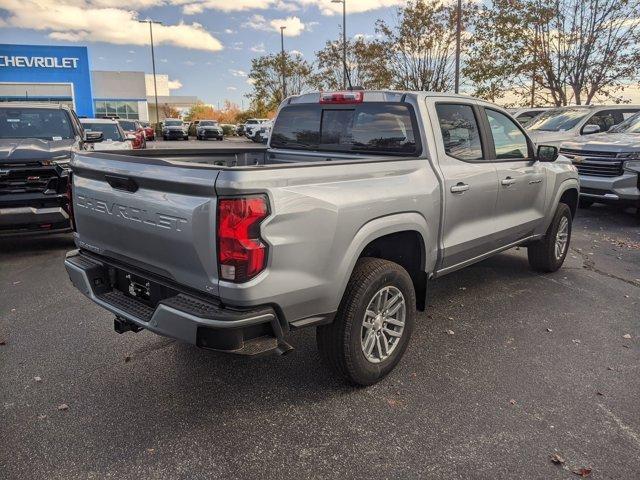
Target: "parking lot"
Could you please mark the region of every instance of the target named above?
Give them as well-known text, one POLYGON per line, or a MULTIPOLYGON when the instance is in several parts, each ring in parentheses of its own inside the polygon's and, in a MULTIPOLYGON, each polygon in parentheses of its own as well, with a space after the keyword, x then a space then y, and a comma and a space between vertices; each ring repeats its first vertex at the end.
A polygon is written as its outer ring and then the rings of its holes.
MULTIPOLYGON (((249 359, 208 352, 145 332, 116 335, 111 315, 85 298, 69 283, 62 262, 66 251, 75 247, 69 235, 0 240, 0 363, 2 414, 0 425, 0 477, 8 479, 41 478, 385 478, 572 478, 591 469, 590 478, 629 479, 640 477, 640 419, 638 409, 640 350, 640 226, 634 214, 596 205, 576 219, 571 250, 564 267, 556 274, 538 275, 529 270, 524 249, 510 251, 432 283, 428 311, 421 314, 409 348, 399 367, 385 380, 371 388, 355 389, 338 382, 320 363, 312 330, 292 334, 293 354, 249 359), (565 463, 552 463, 551 455, 558 454, 565 463)), ((222 146, 227 142, 207 142, 206 146, 222 146)))

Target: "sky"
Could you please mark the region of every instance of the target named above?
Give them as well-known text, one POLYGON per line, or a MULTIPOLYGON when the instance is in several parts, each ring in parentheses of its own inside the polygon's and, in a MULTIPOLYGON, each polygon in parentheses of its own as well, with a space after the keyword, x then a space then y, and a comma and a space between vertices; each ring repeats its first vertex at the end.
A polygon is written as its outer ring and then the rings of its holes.
MULTIPOLYGON (((130 70, 151 72, 151 59, 148 26, 136 20, 152 19, 163 23, 154 27, 154 42, 157 73, 167 74, 172 82, 172 95, 194 95, 215 106, 227 99, 246 107, 249 101, 243 96, 251 90, 247 78, 252 58, 280 50, 280 26, 285 25, 285 50, 298 52, 311 61, 327 40, 338 39, 342 19, 342 5, 326 0, 0 0, 0 43, 88 46, 91 70, 130 70)), ((393 23, 397 6, 404 4, 406 0, 347 0, 347 34, 351 37, 358 35, 373 35, 375 20, 381 18, 393 23)))

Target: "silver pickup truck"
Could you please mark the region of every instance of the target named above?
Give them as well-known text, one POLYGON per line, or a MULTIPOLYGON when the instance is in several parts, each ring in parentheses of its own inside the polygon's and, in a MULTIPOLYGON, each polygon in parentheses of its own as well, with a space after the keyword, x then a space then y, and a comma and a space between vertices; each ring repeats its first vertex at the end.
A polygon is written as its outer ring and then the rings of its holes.
POLYGON ((74 156, 71 194, 77 251, 69 252, 64 263, 74 285, 89 298, 114 314, 117 332, 145 329, 205 348, 250 355, 272 351, 287 353, 290 330, 316 326, 317 344, 323 358, 333 370, 354 384, 370 385, 388 374, 402 358, 414 327, 416 311, 426 308, 427 282, 517 245, 527 246, 530 265, 537 271, 552 272, 561 267, 567 253, 579 192, 577 170, 552 147, 542 146, 537 150, 520 125, 498 106, 468 97, 424 92, 353 91, 299 95, 286 99, 280 107, 266 150, 139 151, 134 154, 79 153, 74 156))

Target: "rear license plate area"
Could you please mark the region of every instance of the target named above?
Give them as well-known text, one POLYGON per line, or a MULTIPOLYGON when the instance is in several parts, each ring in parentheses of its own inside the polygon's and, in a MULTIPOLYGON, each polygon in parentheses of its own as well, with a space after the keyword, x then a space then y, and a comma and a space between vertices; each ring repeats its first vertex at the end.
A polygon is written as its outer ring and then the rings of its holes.
POLYGON ((129 297, 133 298, 149 306, 154 307, 163 299, 171 295, 164 286, 143 277, 117 268, 115 272, 116 276, 115 287, 120 291, 129 297))

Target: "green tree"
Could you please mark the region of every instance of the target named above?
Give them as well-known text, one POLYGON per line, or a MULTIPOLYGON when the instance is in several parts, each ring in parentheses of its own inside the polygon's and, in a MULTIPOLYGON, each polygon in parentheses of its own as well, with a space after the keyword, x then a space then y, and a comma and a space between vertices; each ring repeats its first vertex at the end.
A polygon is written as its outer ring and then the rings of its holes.
POLYGON ((283 99, 282 82, 282 73, 284 68, 286 80, 286 89, 287 95, 296 95, 312 89, 317 82, 314 75, 312 66, 299 55, 292 55, 285 51, 285 55, 279 54, 270 54, 252 59, 251 69, 248 78, 253 87, 252 92, 247 95, 251 102, 252 110, 265 113, 275 110, 283 99))
MULTIPOLYGON (((347 40, 347 69, 349 78, 352 86, 360 86, 366 89, 385 89, 391 86, 393 77, 387 62, 385 46, 380 42, 367 40, 361 37, 347 40)), ((337 41, 327 41, 324 48, 316 53, 316 63, 318 71, 318 82, 317 86, 319 89, 334 90, 341 89, 343 84, 343 43, 341 39, 337 41)))

